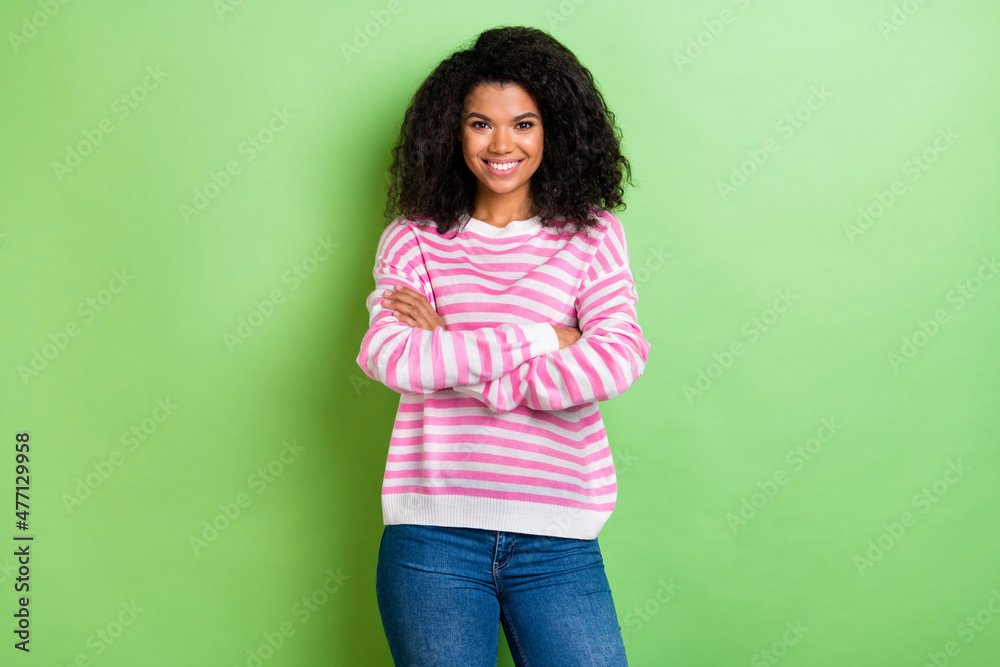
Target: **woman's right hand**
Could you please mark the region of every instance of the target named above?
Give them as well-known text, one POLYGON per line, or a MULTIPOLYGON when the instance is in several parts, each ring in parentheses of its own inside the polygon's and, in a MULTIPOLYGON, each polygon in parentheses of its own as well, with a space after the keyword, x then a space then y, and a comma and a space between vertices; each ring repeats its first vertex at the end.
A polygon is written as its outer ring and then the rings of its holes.
POLYGON ((573 327, 566 327, 555 325, 551 325, 555 329, 559 342, 559 350, 563 349, 577 342, 582 336, 582 331, 573 327))

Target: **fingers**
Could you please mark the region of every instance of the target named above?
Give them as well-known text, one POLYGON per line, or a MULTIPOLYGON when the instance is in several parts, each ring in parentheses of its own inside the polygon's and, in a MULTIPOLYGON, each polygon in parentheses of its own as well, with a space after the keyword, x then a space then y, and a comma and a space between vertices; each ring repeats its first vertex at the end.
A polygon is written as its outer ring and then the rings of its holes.
POLYGON ((438 316, 424 295, 410 288, 403 286, 396 290, 384 290, 382 298, 382 303, 384 307, 392 311, 399 320, 413 327, 418 327, 432 330, 438 326, 445 328, 443 321, 438 316))
POLYGON ((389 299, 383 298, 383 306, 388 309, 393 311, 398 314, 401 313, 414 318, 419 315, 419 308, 416 306, 406 301, 398 299, 389 299))
POLYGON ((426 300, 423 295, 419 294, 408 288, 405 287, 397 291, 385 290, 382 296, 383 303, 387 302, 398 303, 404 303, 413 306, 420 306, 420 299, 426 300))
POLYGON ((383 299, 383 304, 385 308, 391 311, 398 320, 412 327, 424 326, 418 321, 419 313, 416 309, 407 304, 400 301, 383 299))
POLYGON ((416 322, 410 317, 398 312, 394 313, 394 315, 397 319, 406 324, 412 327, 416 326, 416 322))
POLYGON ((410 289, 405 287, 397 291, 387 290, 383 292, 382 302, 385 307, 397 311, 401 311, 410 316, 415 318, 425 306, 429 307, 429 303, 424 296, 410 289))

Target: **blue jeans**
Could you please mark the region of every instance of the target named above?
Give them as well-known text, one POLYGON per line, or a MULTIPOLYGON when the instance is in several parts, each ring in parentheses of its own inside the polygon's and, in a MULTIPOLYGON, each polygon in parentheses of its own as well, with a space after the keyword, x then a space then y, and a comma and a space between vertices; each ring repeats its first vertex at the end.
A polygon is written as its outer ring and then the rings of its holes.
POLYGON ((376 595, 383 625, 395 667, 496 667, 501 623, 517 667, 627 666, 623 640, 597 539, 585 540, 469 528, 398 524, 385 526, 380 543, 376 573, 376 595))

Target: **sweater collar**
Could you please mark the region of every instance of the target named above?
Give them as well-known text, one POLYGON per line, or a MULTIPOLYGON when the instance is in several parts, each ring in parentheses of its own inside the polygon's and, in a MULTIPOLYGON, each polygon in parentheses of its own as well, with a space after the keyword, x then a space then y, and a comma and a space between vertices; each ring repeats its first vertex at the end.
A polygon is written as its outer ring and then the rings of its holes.
POLYGON ((541 228, 541 218, 537 215, 525 220, 513 220, 503 227, 498 227, 472 217, 467 214, 461 231, 470 231, 478 235, 490 238, 504 238, 526 234, 533 234, 541 228))

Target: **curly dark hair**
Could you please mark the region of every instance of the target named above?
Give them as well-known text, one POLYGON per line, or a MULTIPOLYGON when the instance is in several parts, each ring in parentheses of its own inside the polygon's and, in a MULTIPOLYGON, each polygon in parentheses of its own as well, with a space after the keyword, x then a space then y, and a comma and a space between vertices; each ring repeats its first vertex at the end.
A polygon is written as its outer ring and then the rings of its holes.
POLYGON ((598 226, 596 207, 607 209, 624 208, 623 171, 632 186, 630 165, 620 148, 621 132, 592 75, 568 48, 544 31, 532 27, 504 26, 482 31, 470 49, 456 51, 437 66, 415 92, 406 111, 397 141, 393 149, 385 214, 390 220, 398 215, 424 227, 432 221, 441 235, 458 226, 463 215, 472 215, 477 187, 476 178, 465 162, 457 134, 461 125, 461 110, 467 94, 479 84, 519 85, 530 95, 540 111, 544 128, 542 161, 530 180, 531 195, 542 224, 550 228, 574 227, 572 231, 598 226))

